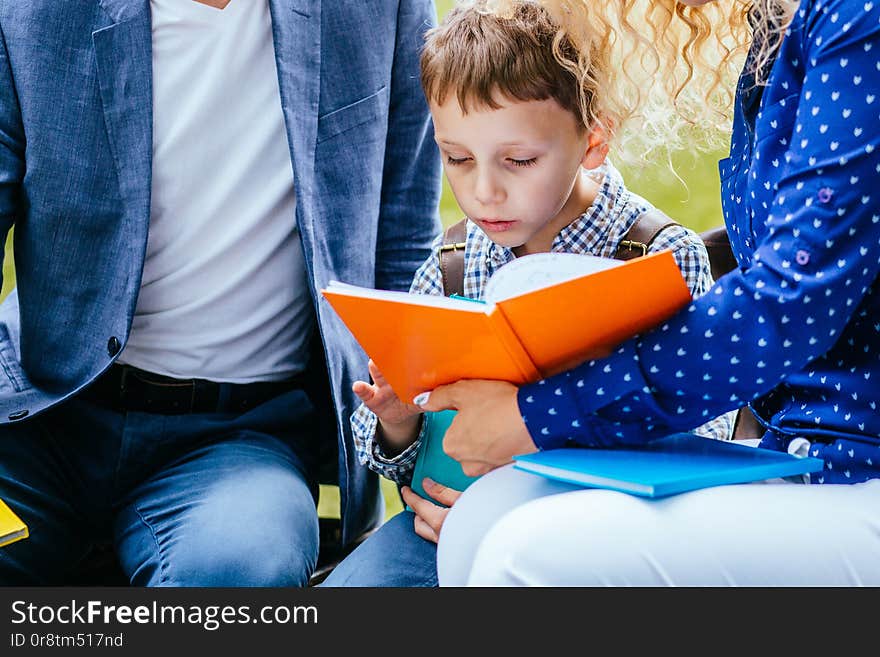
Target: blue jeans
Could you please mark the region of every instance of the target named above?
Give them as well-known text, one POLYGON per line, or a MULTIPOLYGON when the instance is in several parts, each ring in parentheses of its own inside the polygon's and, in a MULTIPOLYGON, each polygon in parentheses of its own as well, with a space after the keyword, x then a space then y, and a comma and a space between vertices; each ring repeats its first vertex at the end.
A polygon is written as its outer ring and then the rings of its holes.
POLYGON ((436 562, 436 545, 418 536, 414 530, 414 514, 410 511, 402 511, 387 521, 338 565, 321 585, 329 587, 434 587, 438 585, 436 562))
POLYGON ((31 537, 0 549, 0 583, 8 585, 61 585, 96 542, 112 542, 124 572, 136 586, 304 586, 318 559, 317 491, 318 445, 315 410, 303 390, 291 390, 243 414, 221 413, 166 415, 111 410, 89 400, 74 398, 28 421, 0 427, 0 495, 28 526, 31 537))

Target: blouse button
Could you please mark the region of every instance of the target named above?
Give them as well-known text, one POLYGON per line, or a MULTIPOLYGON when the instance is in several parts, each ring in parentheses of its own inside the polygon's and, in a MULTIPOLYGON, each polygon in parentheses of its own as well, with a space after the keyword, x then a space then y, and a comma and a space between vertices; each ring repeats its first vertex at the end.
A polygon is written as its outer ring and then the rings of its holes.
POLYGON ((831 199, 833 195, 833 190, 827 187, 822 187, 818 192, 818 198, 821 203, 828 203, 831 199))
POLYGON ((795 259, 798 264, 802 266, 807 265, 810 259, 810 254, 805 250, 798 250, 795 255, 795 259))

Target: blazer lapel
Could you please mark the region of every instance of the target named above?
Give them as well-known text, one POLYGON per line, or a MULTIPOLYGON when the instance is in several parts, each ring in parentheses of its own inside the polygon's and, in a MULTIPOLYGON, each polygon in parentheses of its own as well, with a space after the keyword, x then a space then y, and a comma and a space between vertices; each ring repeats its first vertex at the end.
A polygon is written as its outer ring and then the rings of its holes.
POLYGON ((100 0, 100 4, 113 23, 92 33, 96 56, 98 77, 109 142, 116 166, 122 199, 143 218, 145 227, 149 220, 152 158, 152 49, 150 0, 100 0))
POLYGON ((278 72, 281 100, 294 173, 294 181, 297 198, 297 215, 303 237, 308 240, 311 236, 306 214, 302 211, 305 205, 304 199, 310 198, 310 190, 314 174, 313 168, 317 131, 320 83, 321 49, 321 0, 269 0, 272 23, 275 56, 278 72))

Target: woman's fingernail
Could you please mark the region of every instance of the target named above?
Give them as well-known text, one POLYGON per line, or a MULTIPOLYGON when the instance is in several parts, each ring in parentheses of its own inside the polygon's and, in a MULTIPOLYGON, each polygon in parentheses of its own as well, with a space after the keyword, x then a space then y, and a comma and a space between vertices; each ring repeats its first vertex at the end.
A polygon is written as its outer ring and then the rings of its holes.
POLYGON ((424 477, 422 483, 424 488, 428 489, 433 487, 436 486, 436 482, 430 478, 428 477, 424 477))
POLYGON ((430 397, 431 392, 424 392, 413 398, 413 403, 418 406, 422 406, 427 403, 430 397))

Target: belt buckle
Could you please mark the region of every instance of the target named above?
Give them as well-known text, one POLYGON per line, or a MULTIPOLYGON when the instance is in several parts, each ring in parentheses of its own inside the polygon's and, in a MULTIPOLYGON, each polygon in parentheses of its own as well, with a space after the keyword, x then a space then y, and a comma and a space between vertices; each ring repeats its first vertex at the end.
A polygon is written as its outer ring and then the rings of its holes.
POLYGON ((196 388, 197 382, 193 380, 174 380, 168 383, 152 380, 146 376, 141 376, 132 368, 124 365, 120 379, 120 400, 123 406, 132 410, 141 409, 147 412, 159 414, 186 414, 194 412, 196 400, 196 388), (188 389, 188 397, 184 399, 185 392, 184 388, 188 389), (130 394, 136 398, 129 398, 130 394))
MULTIPOLYGON (((147 390, 154 389, 160 393, 164 392, 171 393, 166 399, 168 400, 161 402, 171 407, 161 409, 168 414, 189 414, 195 412, 196 394, 197 381, 192 380, 175 383, 147 382, 147 390), (184 397, 186 389, 189 391, 189 395, 184 397)), ((161 394, 156 396, 161 400, 161 394)))

